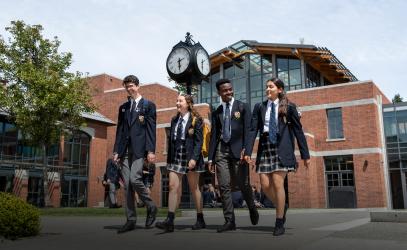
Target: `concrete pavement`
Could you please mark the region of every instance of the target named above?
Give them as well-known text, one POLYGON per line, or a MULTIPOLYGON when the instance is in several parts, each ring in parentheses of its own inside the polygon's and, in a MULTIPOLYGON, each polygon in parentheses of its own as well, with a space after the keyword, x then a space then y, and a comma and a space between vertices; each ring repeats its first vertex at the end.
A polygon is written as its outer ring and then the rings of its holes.
POLYGON ((184 212, 182 217, 176 218, 176 228, 174 233, 163 233, 158 229, 143 229, 145 218, 140 218, 137 223, 137 229, 124 234, 118 235, 115 229, 124 223, 124 217, 42 217, 42 233, 37 237, 20 239, 16 241, 2 240, 0 244, 0 250, 32 249, 51 250, 94 249, 100 250, 127 249, 189 249, 194 250, 205 249, 209 250, 222 249, 244 249, 248 250, 271 249, 363 249, 407 249, 407 223, 370 222, 370 211, 366 209, 343 210, 317 209, 290 209, 287 217, 286 234, 276 238, 272 234, 275 218, 273 210, 260 210, 260 221, 258 225, 252 227, 247 210, 240 210, 236 212, 237 231, 218 234, 215 229, 224 222, 221 210, 208 210, 204 212, 207 225, 207 229, 196 231, 191 230, 190 226, 195 222, 194 212, 184 212))

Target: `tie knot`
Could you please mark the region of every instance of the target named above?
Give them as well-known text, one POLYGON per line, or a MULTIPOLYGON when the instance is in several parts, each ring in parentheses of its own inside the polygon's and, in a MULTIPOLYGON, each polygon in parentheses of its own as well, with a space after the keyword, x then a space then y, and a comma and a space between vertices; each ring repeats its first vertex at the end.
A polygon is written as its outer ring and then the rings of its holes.
POLYGON ((229 107, 230 105, 230 103, 228 102, 226 102, 226 107, 229 107))
POLYGON ((179 119, 179 123, 182 123, 183 122, 183 118, 181 116, 179 119))

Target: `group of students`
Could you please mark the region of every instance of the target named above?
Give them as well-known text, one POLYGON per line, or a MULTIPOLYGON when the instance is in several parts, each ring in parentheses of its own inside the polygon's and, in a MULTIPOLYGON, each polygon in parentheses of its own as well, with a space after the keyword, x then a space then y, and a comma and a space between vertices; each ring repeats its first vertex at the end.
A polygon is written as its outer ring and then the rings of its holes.
MULTIPOLYGON (((287 99, 284 90, 284 84, 279 78, 272 78, 266 81, 265 89, 267 100, 256 104, 252 113, 248 104, 234 98, 232 82, 228 79, 221 79, 216 82, 216 87, 222 102, 211 115, 211 135, 208 153, 208 164, 210 172, 217 175, 225 221, 217 230, 218 233, 236 229, 234 210, 231 193, 236 186, 240 189, 249 211, 251 222, 254 226, 258 223, 259 217, 249 179, 249 167, 255 168, 260 177, 262 190, 276 207, 276 218, 273 236, 284 235, 287 207, 285 200, 284 180, 288 171, 295 171, 298 165, 294 153, 294 136, 297 142, 300 153, 306 167, 310 164, 308 148, 296 106, 287 99), (251 159, 254 144, 258 133, 260 133, 256 161, 251 159)), ((131 98, 119 107, 118 123, 113 158, 120 166, 126 194, 126 207, 127 223, 117 231, 121 233, 135 229, 136 215, 134 204, 134 192, 138 193, 140 198, 147 206, 146 228, 150 228, 155 220, 157 209, 141 180, 144 157, 150 163, 155 162, 156 122, 156 108, 153 102, 143 98, 139 92, 139 80, 133 74, 123 79, 123 85, 131 98)), ((169 174, 168 214, 166 219, 155 224, 155 226, 168 232, 174 232, 175 211, 179 205, 182 192, 182 179, 186 176, 196 206, 197 218, 192 230, 198 230, 206 227, 202 207, 202 196, 199 186, 199 174, 206 171, 202 153, 204 120, 194 107, 192 95, 180 93, 176 101, 177 114, 172 118, 168 144, 167 167, 169 174)))

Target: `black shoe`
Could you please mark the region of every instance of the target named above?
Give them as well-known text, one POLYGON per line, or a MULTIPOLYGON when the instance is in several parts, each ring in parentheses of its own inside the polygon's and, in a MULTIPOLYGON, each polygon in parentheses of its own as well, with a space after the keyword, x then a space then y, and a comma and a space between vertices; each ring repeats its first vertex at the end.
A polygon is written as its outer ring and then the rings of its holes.
POLYGON ((259 220, 259 214, 257 210, 257 208, 253 207, 255 208, 253 208, 249 210, 250 214, 250 218, 252 225, 257 225, 259 220))
POLYGON ((145 227, 147 228, 151 228, 152 225, 156 219, 156 215, 158 210, 156 206, 151 206, 153 207, 148 208, 146 221, 145 223, 145 227))
POLYGON ((138 202, 137 204, 137 208, 140 208, 145 206, 144 202, 138 202))
POLYGON ((286 203, 284 207, 283 224, 284 223, 285 225, 286 219, 286 215, 288 208, 288 204, 286 203))
POLYGON ((121 205, 117 205, 116 203, 110 206, 108 207, 111 208, 121 208, 121 205))
POLYGON ((119 234, 134 230, 135 228, 135 221, 128 221, 116 232, 119 234))
POLYGON ((192 226, 192 230, 198 230, 206 228, 206 225, 204 220, 197 220, 195 224, 192 226))
POLYGON ((236 227, 235 222, 230 221, 226 221, 222 226, 217 229, 218 234, 219 233, 223 232, 228 231, 236 230, 236 227))
POLYGON ((165 220, 161 222, 157 222, 155 225, 156 228, 157 226, 157 228, 165 230, 165 232, 173 232, 174 230, 174 223, 169 221, 167 218, 166 220, 165 220))
POLYGON ((273 233, 274 236, 279 236, 284 234, 285 233, 285 229, 283 225, 282 227, 275 227, 273 233))

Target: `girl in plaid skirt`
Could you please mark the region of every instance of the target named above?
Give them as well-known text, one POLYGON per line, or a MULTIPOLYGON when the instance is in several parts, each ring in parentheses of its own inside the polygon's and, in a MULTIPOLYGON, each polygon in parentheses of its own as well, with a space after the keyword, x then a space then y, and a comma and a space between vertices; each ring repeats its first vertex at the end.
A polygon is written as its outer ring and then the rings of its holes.
POLYGON ((206 227, 202 211, 201 193, 199 187, 199 174, 205 171, 203 157, 201 152, 203 141, 203 120, 197 111, 193 108, 193 100, 192 96, 184 94, 180 94, 177 99, 176 108, 177 106, 177 115, 172 118, 171 123, 170 135, 168 141, 167 168, 169 172, 169 189, 168 212, 167 219, 161 222, 156 222, 156 227, 163 229, 168 232, 174 232, 174 223, 175 211, 179 204, 182 192, 182 180, 184 175, 187 175, 188 182, 195 204, 197 212, 197 221, 192 227, 193 230, 201 229, 206 227))
POLYGON ((260 138, 257 152, 256 167, 256 172, 260 174, 260 178, 262 189, 266 195, 274 204, 276 208, 276 220, 273 235, 277 236, 284 234, 285 230, 284 226, 286 214, 288 206, 285 205, 286 195, 285 197, 284 180, 288 172, 295 171, 298 165, 294 153, 295 146, 294 141, 295 136, 305 167, 308 167, 310 163, 310 158, 307 144, 300 120, 300 117, 295 105, 289 101, 284 92, 284 83, 279 78, 272 78, 266 82, 266 92, 267 100, 261 103, 257 103, 254 108, 252 116, 252 125, 249 142, 246 149, 245 156, 245 160, 250 163, 253 146, 258 132, 260 132, 260 138))

